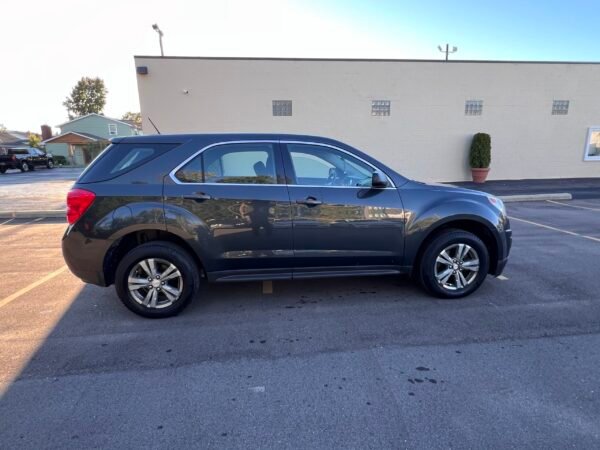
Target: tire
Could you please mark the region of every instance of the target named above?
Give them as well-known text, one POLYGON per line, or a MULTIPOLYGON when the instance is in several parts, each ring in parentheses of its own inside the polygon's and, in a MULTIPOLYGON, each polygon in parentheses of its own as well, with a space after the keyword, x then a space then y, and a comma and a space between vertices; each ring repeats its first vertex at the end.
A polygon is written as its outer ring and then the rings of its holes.
POLYGON ((30 166, 28 165, 26 161, 22 161, 20 164, 19 168, 21 171, 22 172, 28 172, 30 170, 30 166))
POLYGON ((0 167, 0 174, 4 174, 6 172, 7 168, 5 166, 1 166, 3 167, 0 167))
POLYGON ((489 267, 489 253, 484 243, 474 234, 460 230, 447 230, 435 238, 426 248, 419 263, 419 279, 422 285, 429 293, 438 297, 450 299, 464 297, 474 292, 481 286, 487 275, 489 267), (463 259, 458 255, 459 251, 463 251, 463 259), (448 279, 448 270, 452 271, 448 279), (477 266, 477 273, 473 270, 477 266), (445 251, 444 257, 441 252, 445 251))
POLYGON ((115 288, 118 295, 125 306, 138 315, 149 318, 164 318, 176 315, 182 311, 190 302, 198 291, 200 286, 200 280, 199 269, 191 256, 179 246, 166 241, 153 241, 139 246, 128 252, 118 264, 115 276, 115 288), (158 272, 167 273, 169 264, 174 265, 181 276, 162 282, 154 277, 146 278, 148 274, 142 267, 151 268, 148 262, 151 258, 154 262, 154 265, 158 272), (169 304, 170 299, 166 295, 172 296, 175 291, 181 292, 178 298, 169 304), (144 281, 140 283, 132 283, 134 290, 129 289, 130 285, 129 280, 131 274, 133 280, 144 281), (157 299, 152 308, 152 291, 156 291, 157 299), (153 288, 151 284, 143 286, 147 283, 157 283, 153 288), (170 289, 166 291, 165 282, 170 289), (146 301, 148 305, 141 303, 146 301))
POLYGON ((48 159, 47 164, 47 168, 49 169, 53 169, 54 167, 54 163, 52 159, 48 159))

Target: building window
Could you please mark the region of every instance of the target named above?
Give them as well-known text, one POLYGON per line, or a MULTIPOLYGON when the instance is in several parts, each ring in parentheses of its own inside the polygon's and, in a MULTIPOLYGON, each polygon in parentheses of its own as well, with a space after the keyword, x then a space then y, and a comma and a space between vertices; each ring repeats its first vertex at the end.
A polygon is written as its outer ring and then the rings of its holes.
POLYGON ((390 116, 391 108, 391 101, 387 100, 373 100, 372 105, 371 112, 372 116, 390 116))
POLYGON ((470 116, 477 116, 482 115, 483 105, 483 101, 481 100, 467 100, 465 104, 465 115, 470 116))
POLYGON ((272 100, 272 110, 273 116, 292 116, 292 100, 272 100))
POLYGON ((600 127, 589 127, 586 143, 584 159, 586 161, 600 161, 600 127))
POLYGON ((568 114, 569 106, 569 100, 555 100, 553 101, 552 110, 552 115, 566 115, 568 114))
POLYGON ((115 124, 108 124, 108 129, 110 137, 111 136, 117 136, 118 132, 117 129, 117 125, 115 124))

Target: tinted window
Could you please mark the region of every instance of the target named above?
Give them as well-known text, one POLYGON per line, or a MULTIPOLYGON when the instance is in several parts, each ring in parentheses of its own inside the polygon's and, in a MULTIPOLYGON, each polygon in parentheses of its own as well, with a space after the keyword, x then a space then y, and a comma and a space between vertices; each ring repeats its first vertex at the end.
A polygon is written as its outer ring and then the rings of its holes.
POLYGON ((181 182, 232 183, 257 184, 277 184, 277 179, 275 165, 275 153, 274 144, 268 143, 243 143, 220 145, 207 149, 174 174, 181 182))
POLYGON ((9 150, 8 153, 10 155, 28 155, 28 151, 23 149, 15 149, 13 150, 9 150))
POLYGON ((295 172, 296 184, 301 185, 328 186, 371 186, 373 168, 367 164, 346 153, 328 147, 304 144, 288 144, 287 146, 295 172))
POLYGON ((118 143, 109 145, 91 164, 81 175, 78 182, 83 183, 87 183, 103 181, 114 178, 142 165, 155 158, 176 147, 179 144, 118 143))

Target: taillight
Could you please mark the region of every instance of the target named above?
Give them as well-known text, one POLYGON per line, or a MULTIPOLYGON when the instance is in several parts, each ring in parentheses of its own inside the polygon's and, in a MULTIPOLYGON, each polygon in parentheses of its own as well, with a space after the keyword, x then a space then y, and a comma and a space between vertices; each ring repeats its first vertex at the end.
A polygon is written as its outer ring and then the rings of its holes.
POLYGON ((73 224, 78 221, 83 214, 91 205, 95 199, 95 195, 93 192, 82 189, 74 188, 69 191, 67 195, 67 219, 69 224, 73 224))

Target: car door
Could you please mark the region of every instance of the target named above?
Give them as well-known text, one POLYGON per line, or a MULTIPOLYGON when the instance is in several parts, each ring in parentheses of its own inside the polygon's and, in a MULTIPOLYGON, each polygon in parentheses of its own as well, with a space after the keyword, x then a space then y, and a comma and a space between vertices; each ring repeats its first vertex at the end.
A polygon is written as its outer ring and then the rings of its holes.
POLYGON ((397 270, 402 261, 404 242, 404 224, 402 203, 398 191, 389 180, 386 188, 375 188, 371 186, 372 174, 377 168, 342 149, 322 144, 294 142, 282 142, 283 157, 292 207, 295 265, 294 278, 316 271, 397 270))
POLYGON ((31 152, 32 152, 32 156, 34 159, 34 164, 37 166, 44 166, 46 165, 46 161, 45 154, 41 151, 37 149, 32 149, 31 152))
POLYGON ((182 227, 192 229, 196 246, 202 255, 205 269, 216 277, 252 278, 262 274, 262 278, 290 278, 293 265, 292 229, 290 199, 285 181, 279 145, 276 141, 221 142, 206 148, 178 167, 165 179, 164 192, 168 228, 182 227))

